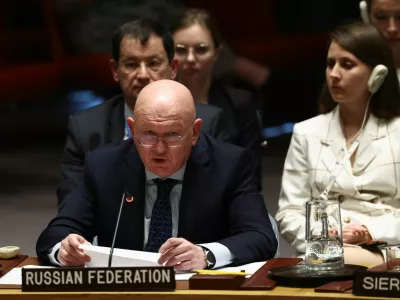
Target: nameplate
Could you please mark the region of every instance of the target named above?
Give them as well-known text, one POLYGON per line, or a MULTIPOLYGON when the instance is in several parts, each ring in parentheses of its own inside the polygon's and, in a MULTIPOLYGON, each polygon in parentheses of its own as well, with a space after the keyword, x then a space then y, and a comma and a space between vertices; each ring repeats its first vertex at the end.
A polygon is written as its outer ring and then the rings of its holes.
POLYGON ((109 268, 85 268, 64 267, 60 268, 22 268, 22 292, 33 292, 37 291, 46 292, 52 292, 99 291, 168 291, 176 289, 175 272, 173 267, 123 267, 119 268, 115 267, 109 268))
POLYGON ((355 272, 354 277, 353 294, 363 296, 391 297, 396 298, 400 298, 400 272, 355 272))

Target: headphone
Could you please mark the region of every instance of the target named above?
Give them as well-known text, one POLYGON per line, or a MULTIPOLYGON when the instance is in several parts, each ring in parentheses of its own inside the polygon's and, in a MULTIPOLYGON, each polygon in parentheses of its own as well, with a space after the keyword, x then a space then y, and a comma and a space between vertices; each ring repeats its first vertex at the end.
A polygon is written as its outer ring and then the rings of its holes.
POLYGON ((361 17, 363 21, 365 24, 369 24, 370 23, 368 11, 368 7, 367 2, 363 0, 362 2, 361 0, 359 4, 361 17))
POLYGON ((368 80, 368 89, 372 95, 373 94, 376 93, 382 85, 388 73, 388 71, 387 67, 381 64, 375 66, 368 80))

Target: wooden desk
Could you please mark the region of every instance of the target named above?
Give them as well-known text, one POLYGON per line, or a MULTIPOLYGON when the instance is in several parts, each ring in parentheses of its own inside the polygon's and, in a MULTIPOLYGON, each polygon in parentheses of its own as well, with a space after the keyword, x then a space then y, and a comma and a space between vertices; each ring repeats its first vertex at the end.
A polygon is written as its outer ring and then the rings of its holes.
POLYGON ((260 300, 264 299, 293 300, 314 299, 312 300, 356 299, 382 299, 373 297, 355 296, 351 294, 327 293, 315 293, 313 289, 299 288, 278 287, 271 291, 218 291, 208 290, 204 291, 196 290, 178 290, 174 292, 166 292, 162 293, 150 292, 114 292, 110 293, 100 292, 50 293, 24 293, 19 290, 15 290, 8 289, 0 290, 0 300, 44 300, 48 299, 77 300, 106 300, 115 299, 122 300, 127 299, 150 300, 209 300, 213 299, 224 300, 260 300))
MULTIPOLYGON (((28 256, 26 255, 18 255, 17 257, 10 259, 0 259, 0 263, 2 266, 2 268, 0 270, 0 278, 13 268, 19 266, 24 260, 28 258, 28 256)), ((38 262, 36 259, 36 264, 38 264, 38 262)))
MULTIPOLYGON (((222 300, 261 300, 266 298, 270 299, 287 300, 300 300, 307 299, 320 300, 351 299, 383 299, 381 298, 360 296, 356 296, 346 293, 315 293, 312 288, 294 288, 278 286, 274 290, 268 291, 226 291, 204 290, 188 290, 188 282, 182 281, 177 281, 177 290, 173 292, 108 292, 110 293, 101 292, 47 293, 24 293, 19 289, 0 289, 0 300, 39 300, 43 299, 82 300, 105 300, 116 299, 121 300, 134 298, 140 300, 211 300, 215 299, 222 300)), ((39 265, 37 258, 29 257, 17 266, 20 267, 28 265, 39 265)))

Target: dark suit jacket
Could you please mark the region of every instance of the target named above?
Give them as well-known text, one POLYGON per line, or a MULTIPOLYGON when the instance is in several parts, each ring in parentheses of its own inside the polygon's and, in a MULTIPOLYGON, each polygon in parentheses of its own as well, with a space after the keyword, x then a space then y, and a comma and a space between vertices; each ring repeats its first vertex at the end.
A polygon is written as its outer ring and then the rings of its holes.
MULTIPOLYGON (((237 264, 266 260, 275 256, 277 243, 264 202, 254 183, 254 171, 249 151, 236 146, 214 140, 205 134, 201 134, 199 141, 193 148, 186 166, 179 210, 178 236, 186 239, 193 243, 219 242, 227 247, 235 255, 237 264)), ((46 252, 71 233, 79 234, 90 242, 97 234, 99 246, 107 246, 111 245, 122 196, 125 190, 134 196, 134 202, 124 202, 115 247, 143 251, 144 231, 145 180, 145 170, 134 144, 130 138, 117 145, 111 145, 89 152, 85 160, 84 177, 77 188, 65 199, 56 218, 52 220, 37 241, 37 253, 42 263, 49 263, 46 252)))
MULTIPOLYGON (((70 116, 69 120, 67 141, 64 150, 61 161, 61 182, 57 189, 58 203, 59 206, 68 194, 75 188, 82 177, 83 168, 86 152, 110 143, 118 143, 123 140, 125 126, 124 109, 124 103, 122 95, 118 95, 102 104, 74 115, 70 116)), ((231 141, 234 134, 233 122, 228 120, 226 114, 220 108, 208 105, 196 104, 196 115, 203 120, 202 131, 208 133, 213 137, 225 141, 231 141)))
POLYGON ((251 150, 256 160, 256 181, 261 191, 262 172, 261 151, 261 129, 260 122, 258 119, 255 101, 252 93, 226 85, 216 83, 211 86, 209 94, 209 104, 221 108, 225 112, 227 120, 234 120, 234 131, 233 143, 247 149, 251 150))

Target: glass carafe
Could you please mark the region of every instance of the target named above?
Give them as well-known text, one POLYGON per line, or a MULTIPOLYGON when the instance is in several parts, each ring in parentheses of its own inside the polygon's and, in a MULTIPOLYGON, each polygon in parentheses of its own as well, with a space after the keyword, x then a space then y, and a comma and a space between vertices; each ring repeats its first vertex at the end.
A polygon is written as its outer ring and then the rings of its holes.
POLYGON ((308 270, 327 271, 340 269, 344 267, 344 256, 341 221, 340 204, 337 200, 313 200, 306 203, 306 247, 305 262, 308 270))

